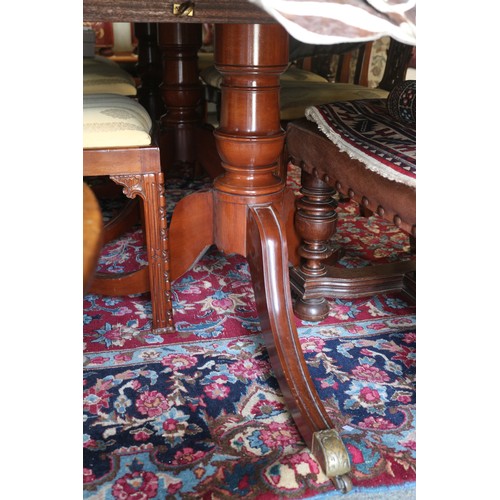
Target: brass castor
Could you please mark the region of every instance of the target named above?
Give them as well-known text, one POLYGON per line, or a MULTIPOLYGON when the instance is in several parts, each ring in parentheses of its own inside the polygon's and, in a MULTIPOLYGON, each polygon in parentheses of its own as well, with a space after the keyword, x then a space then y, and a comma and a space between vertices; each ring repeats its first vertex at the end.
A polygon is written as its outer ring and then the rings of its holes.
POLYGON ((347 474, 337 476, 333 478, 336 487, 343 493, 348 493, 352 488, 352 482, 350 478, 347 474))
POLYGON ((352 482, 348 474, 351 470, 350 459, 344 444, 341 439, 337 431, 333 429, 325 429, 327 430, 318 431, 313 434, 312 447, 311 451, 322 467, 324 472, 328 477, 332 478, 337 488, 344 493, 348 493, 352 488, 352 482))

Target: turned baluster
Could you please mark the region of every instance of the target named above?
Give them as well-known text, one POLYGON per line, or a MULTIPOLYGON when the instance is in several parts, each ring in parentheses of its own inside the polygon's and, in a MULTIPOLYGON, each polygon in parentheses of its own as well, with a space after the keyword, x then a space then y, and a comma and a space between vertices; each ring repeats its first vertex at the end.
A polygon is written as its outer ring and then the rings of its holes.
POLYGON ((134 23, 134 29, 135 35, 138 41, 138 57, 137 70, 140 81, 137 91, 138 100, 148 111, 153 120, 157 121, 165 111, 165 109, 159 88, 162 80, 161 59, 161 54, 158 43, 158 27, 157 23, 134 23))
POLYGON ((279 113, 279 75, 286 69, 288 46, 281 27, 277 25, 244 25, 223 24, 215 27, 215 63, 223 78, 221 89, 222 107, 219 126, 214 133, 218 151, 225 172, 214 183, 217 208, 215 216, 216 243, 221 250, 237 252, 246 256, 247 206, 254 203, 281 202, 286 181, 276 174, 278 161, 283 149, 285 133, 281 127, 279 113), (266 45, 263 40, 274 40, 281 41, 266 45), (247 50, 251 40, 252 50, 247 50))
MULTIPOLYGON (((330 241, 335 233, 337 224, 336 201, 333 197, 336 191, 321 180, 302 169, 301 178, 301 187, 300 191, 303 196, 296 201, 295 227, 297 232, 302 239, 298 252, 302 260, 299 270, 304 279, 321 277, 328 273, 324 262, 333 255, 335 251, 330 241)), ((294 304, 294 313, 303 320, 314 321, 319 321, 326 318, 330 309, 325 297, 308 298, 299 297, 294 304)))
POLYGON ((194 168, 196 160, 195 130, 201 121, 201 116, 198 110, 203 95, 198 73, 198 58, 197 54, 202 44, 202 28, 200 23, 159 23, 159 44, 162 55, 163 76, 160 88, 161 95, 167 111, 160 119, 160 145, 162 160, 162 168, 164 172, 171 171, 184 165, 194 168))

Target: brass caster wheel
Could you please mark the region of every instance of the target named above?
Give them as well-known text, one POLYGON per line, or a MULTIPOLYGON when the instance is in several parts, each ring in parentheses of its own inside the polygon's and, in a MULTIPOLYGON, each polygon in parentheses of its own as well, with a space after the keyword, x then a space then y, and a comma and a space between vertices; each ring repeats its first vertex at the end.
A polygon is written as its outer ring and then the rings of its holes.
POLYGON ((352 482, 348 475, 351 470, 350 459, 344 444, 341 439, 337 431, 333 429, 327 429, 313 433, 312 447, 311 451, 322 467, 325 474, 335 482, 336 487, 344 493, 349 492, 352 488, 352 482))
POLYGON ((352 488, 352 482, 350 478, 347 474, 337 476, 333 478, 336 487, 344 494, 349 492, 352 488))

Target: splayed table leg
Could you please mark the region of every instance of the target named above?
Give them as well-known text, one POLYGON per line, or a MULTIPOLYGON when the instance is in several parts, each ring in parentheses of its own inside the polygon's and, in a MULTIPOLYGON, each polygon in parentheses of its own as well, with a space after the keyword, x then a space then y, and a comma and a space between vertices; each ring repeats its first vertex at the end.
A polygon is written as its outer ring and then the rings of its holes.
POLYGON ((293 314, 289 278, 289 260, 287 242, 295 238, 290 231, 293 200, 279 172, 279 159, 283 150, 285 134, 280 125, 279 106, 280 75, 286 68, 288 61, 288 36, 280 25, 225 24, 215 26, 215 63, 223 78, 221 90, 222 102, 220 125, 214 134, 224 173, 215 180, 213 191, 188 196, 174 211, 170 234, 173 278, 183 270, 179 267, 174 272, 176 255, 190 251, 190 256, 181 267, 185 267, 205 246, 213 243, 223 252, 240 254, 248 258, 262 328, 273 369, 291 414, 305 442, 313 452, 329 476, 338 478, 337 482, 344 492, 351 488, 346 474, 351 470, 347 452, 315 389, 302 352, 293 314), (188 229, 182 230, 179 214, 184 214, 188 229), (193 222, 189 224, 189 213, 193 213, 193 222))

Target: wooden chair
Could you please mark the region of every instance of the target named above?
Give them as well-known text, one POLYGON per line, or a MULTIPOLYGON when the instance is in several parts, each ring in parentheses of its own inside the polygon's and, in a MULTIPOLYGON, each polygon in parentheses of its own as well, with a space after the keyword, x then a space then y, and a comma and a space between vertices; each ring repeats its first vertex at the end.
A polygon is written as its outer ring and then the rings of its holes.
POLYGON ((358 202, 360 206, 395 224, 409 235, 414 252, 416 237, 416 192, 415 131, 414 124, 399 122, 390 113, 386 100, 361 100, 313 107, 306 112, 307 118, 288 123, 286 142, 291 161, 302 169, 302 197, 297 202, 295 226, 303 241, 299 249, 302 260, 301 264, 291 270, 291 286, 297 298, 294 311, 301 319, 316 321, 326 318, 329 308, 325 297, 354 298, 392 291, 403 291, 410 299, 415 299, 414 259, 398 263, 374 265, 366 268, 346 269, 333 266, 331 261, 340 252, 330 243, 337 227, 336 203, 332 197, 335 190, 358 202), (355 125, 362 121, 370 131, 366 148, 363 141, 363 131, 355 125), (377 139, 377 134, 395 139, 391 143, 377 139))
POLYGON ((125 96, 106 94, 84 96, 83 176, 107 176, 118 185, 123 186, 123 192, 127 197, 132 199, 138 196, 142 199, 144 227, 148 261, 148 266, 135 272, 121 275, 97 273, 89 292, 107 295, 121 295, 151 292, 153 329, 160 333, 173 331, 173 322, 170 290, 168 237, 164 188, 164 178, 161 169, 159 148, 153 144, 151 132, 152 121, 145 109, 133 99, 125 96))
MULTIPOLYGON (((115 61, 100 55, 92 55, 92 57, 83 57, 83 95, 106 94, 120 95, 137 98, 152 116, 149 110, 141 101, 135 79, 115 61)), ((104 223, 103 232, 103 245, 115 239, 139 221, 139 208, 138 199, 133 199, 124 204, 120 211, 104 223)), ((100 178, 97 183, 91 179, 87 179, 98 200, 111 199, 122 199, 123 195, 119 186, 112 182, 104 181, 100 178)), ((105 32, 99 29, 98 32, 102 39, 105 32)))

